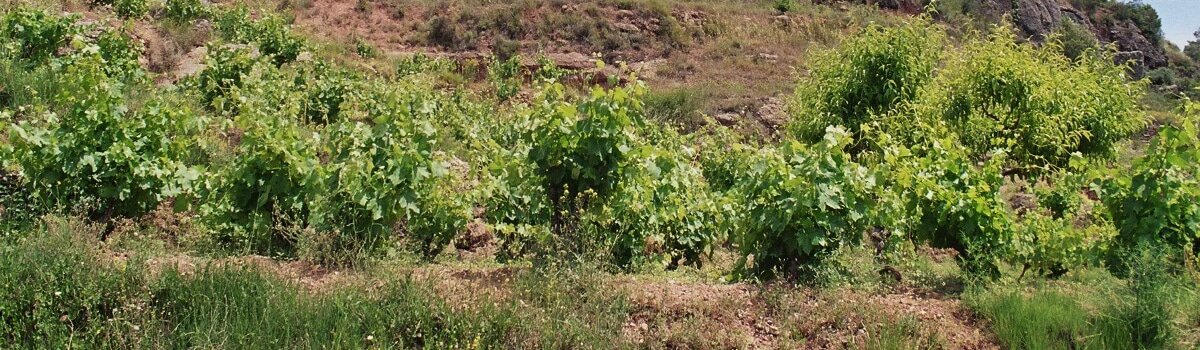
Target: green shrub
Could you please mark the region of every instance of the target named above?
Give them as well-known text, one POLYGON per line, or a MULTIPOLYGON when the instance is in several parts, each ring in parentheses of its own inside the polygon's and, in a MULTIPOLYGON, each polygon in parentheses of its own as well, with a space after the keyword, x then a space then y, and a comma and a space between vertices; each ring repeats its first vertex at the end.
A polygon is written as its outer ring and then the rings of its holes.
POLYGON ((531 143, 526 158, 536 167, 551 208, 550 229, 553 235, 534 249, 540 261, 559 253, 570 255, 566 261, 579 262, 574 258, 598 259, 603 249, 600 244, 609 236, 592 222, 583 218, 594 204, 601 203, 617 188, 622 172, 621 168, 633 146, 634 126, 643 124, 643 106, 641 100, 645 88, 640 82, 610 90, 595 88, 589 94, 573 102, 569 101, 561 84, 555 83, 544 85, 527 117, 531 125, 523 129, 523 139, 531 143))
POLYGON ((397 116, 378 116, 387 120, 372 127, 360 122, 347 122, 336 125, 332 130, 331 163, 328 167, 330 173, 324 187, 328 189, 317 205, 314 225, 317 230, 335 232, 334 249, 339 251, 368 253, 389 238, 395 224, 411 212, 418 211, 418 186, 431 176, 430 145, 432 135, 419 132, 408 119, 397 116))
POLYGON ((291 122, 281 117, 270 115, 269 111, 249 110, 246 115, 240 142, 234 152, 234 159, 227 169, 219 172, 211 179, 200 211, 205 222, 216 231, 217 242, 231 247, 268 255, 290 255, 294 253, 296 240, 295 230, 308 228, 313 201, 320 195, 322 172, 313 141, 291 122))
POLYGON ((257 45, 261 54, 266 57, 270 57, 272 62, 277 66, 295 61, 305 47, 302 39, 292 34, 291 27, 283 17, 272 15, 268 15, 255 19, 251 19, 247 7, 239 6, 222 12, 215 22, 215 28, 227 39, 238 43, 247 44, 253 43, 257 45))
POLYGON ((237 103, 229 99, 235 90, 240 89, 248 78, 258 61, 248 49, 223 46, 214 46, 210 45, 204 61, 205 67, 202 71, 189 81, 189 84, 199 91, 202 103, 207 107, 215 111, 220 111, 235 114, 237 110, 237 103))
POLYGON ((64 90, 58 98, 69 103, 69 110, 60 116, 49 115, 39 120, 28 120, 17 123, 8 133, 16 162, 29 182, 34 199, 54 209, 73 207, 88 202, 96 202, 91 214, 101 219, 117 216, 133 216, 148 212, 165 199, 187 191, 192 181, 200 175, 184 163, 189 145, 187 135, 197 130, 196 117, 188 111, 153 100, 135 111, 129 111, 122 95, 121 85, 106 76, 104 60, 97 55, 79 57, 60 73, 72 77, 74 85, 64 90))
POLYGON ((145 72, 139 64, 139 59, 142 53, 142 47, 125 33, 114 31, 105 31, 96 40, 100 56, 105 60, 104 69, 107 76, 129 80, 138 79, 145 76, 145 72))
POLYGON ((913 99, 921 87, 929 81, 941 55, 945 33, 925 18, 918 18, 900 27, 888 28, 872 25, 845 41, 840 48, 818 54, 810 65, 811 72, 798 85, 790 106, 791 119, 788 126, 790 133, 802 141, 817 142, 823 137, 827 126, 840 125, 848 129, 856 143, 861 139, 860 126, 878 116, 887 114, 913 99))
POLYGON ((147 14, 149 7, 146 0, 113 0, 113 7, 118 16, 125 18, 129 18, 134 19, 143 17, 147 14))
POLYGON ((1126 81, 1123 67, 1114 65, 1106 55, 1085 55, 1073 63, 1051 48, 1038 48, 1017 42, 1010 31, 1000 30, 985 40, 972 40, 964 50, 946 63, 946 69, 923 91, 914 105, 915 117, 930 121, 945 121, 977 159, 997 149, 1006 150, 1013 166, 1023 173, 1034 173, 1065 166, 1075 151, 1093 157, 1110 157, 1117 153, 1117 143, 1144 126, 1145 119, 1137 103, 1144 89, 1140 83, 1126 81))
POLYGON ((782 13, 787 13, 795 11, 798 5, 794 0, 776 0, 774 3, 774 8, 777 12, 782 13))
POLYGON ((435 184, 426 186, 425 192, 421 194, 420 205, 420 210, 409 214, 406 227, 407 232, 417 246, 417 251, 430 260, 439 253, 454 239, 466 229, 467 223, 472 214, 472 208, 452 182, 443 179, 435 184))
POLYGON ((951 139, 936 139, 925 145, 918 145, 911 148, 897 145, 887 137, 880 137, 883 153, 880 165, 875 170, 887 190, 881 195, 880 206, 875 215, 875 220, 896 235, 938 248, 950 248, 958 251, 958 259, 964 270, 975 276, 984 277, 995 277, 999 274, 998 263, 1008 256, 1010 246, 1015 239, 1014 223, 1006 203, 998 196, 1003 179, 1000 168, 1004 158, 1004 154, 992 154, 988 162, 978 165, 968 157, 966 150, 951 139))
POLYGON ((616 185, 620 176, 620 167, 631 148, 631 136, 633 126, 642 122, 643 105, 640 99, 645 88, 638 84, 608 91, 593 89, 590 95, 574 103, 565 101, 563 85, 553 84, 546 87, 536 105, 531 118, 539 123, 532 130, 531 137, 533 144, 528 157, 539 169, 545 178, 545 186, 556 211, 564 209, 561 205, 574 200, 575 196, 587 192, 595 192, 602 196, 607 195, 616 185))
POLYGON ((605 229, 610 230, 615 237, 613 245, 613 259, 618 266, 629 267, 665 258, 669 259, 668 268, 678 267, 681 261, 699 268, 702 256, 711 254, 714 244, 725 235, 727 214, 722 210, 720 198, 709 191, 699 168, 691 164, 689 159, 690 149, 684 149, 681 154, 666 150, 680 146, 671 144, 656 146, 645 146, 628 154, 632 163, 624 166, 624 175, 601 215, 605 229))
POLYGON ((1183 250, 1191 248, 1194 253, 1200 252, 1200 210, 1200 180, 1196 176, 1200 171, 1200 130, 1197 124, 1200 119, 1200 104, 1188 102, 1185 106, 1181 121, 1175 125, 1166 125, 1161 128, 1143 158, 1136 160, 1131 171, 1114 176, 1105 183, 1102 199, 1108 208, 1119 231, 1117 242, 1121 247, 1129 248, 1144 244, 1163 244, 1183 250))
POLYGON ((1176 70, 1165 67, 1160 67, 1147 72, 1145 77, 1153 86, 1174 86, 1180 81, 1176 70))
POLYGON ((342 104, 348 99, 348 95, 354 92, 355 79, 349 73, 319 62, 313 69, 305 71, 297 77, 298 85, 306 91, 306 99, 304 103, 304 112, 308 122, 320 124, 328 124, 338 122, 341 117, 342 104))
POLYGON ((1094 50, 1099 48, 1099 44, 1094 34, 1090 32, 1087 28, 1068 19, 1064 19, 1055 30, 1057 36, 1054 40, 1058 43, 1062 53, 1067 57, 1073 60, 1078 58, 1089 50, 1094 50))
POLYGON ((3 49, 7 52, 13 52, 18 58, 33 62, 44 62, 53 56, 59 48, 66 44, 69 39, 80 30, 75 24, 77 17, 73 16, 57 16, 38 10, 22 7, 18 7, 5 14, 2 20, 3 26, 2 35, 9 40, 3 49))
POLYGON ((1016 240, 1012 244, 1013 262, 1023 266, 1023 273, 1033 271, 1045 275, 1059 275, 1072 268, 1090 265, 1099 265, 1108 251, 1108 245, 1117 233, 1115 228, 1106 222, 1093 223, 1079 228, 1073 217, 1065 218, 1056 218, 1035 212, 1026 214, 1014 228, 1016 240))
POLYGON ((202 17, 207 16, 207 10, 201 0, 166 0, 165 5, 165 15, 168 19, 179 22, 187 23, 202 17))
POLYGON ((767 276, 780 272, 795 275, 801 268, 813 266, 841 246, 859 242, 867 226, 867 216, 872 208, 871 192, 874 184, 873 176, 863 167, 853 162, 845 149, 851 142, 851 134, 839 127, 829 127, 823 141, 808 147, 798 142, 786 143, 781 151, 762 150, 740 190, 747 198, 747 212, 740 244, 742 257, 737 268, 754 275, 767 276))
POLYGON ((495 90, 496 97, 502 102, 506 101, 515 96, 520 92, 521 85, 523 77, 521 71, 520 56, 513 56, 506 59, 502 59, 494 57, 488 67, 488 78, 495 90))
POLYGON ((523 257, 530 253, 532 248, 549 240, 549 229, 552 209, 551 202, 546 190, 545 181, 538 172, 536 166, 526 158, 527 151, 501 149, 488 157, 487 184, 484 190, 487 222, 492 226, 500 242, 497 259, 506 260, 523 257))

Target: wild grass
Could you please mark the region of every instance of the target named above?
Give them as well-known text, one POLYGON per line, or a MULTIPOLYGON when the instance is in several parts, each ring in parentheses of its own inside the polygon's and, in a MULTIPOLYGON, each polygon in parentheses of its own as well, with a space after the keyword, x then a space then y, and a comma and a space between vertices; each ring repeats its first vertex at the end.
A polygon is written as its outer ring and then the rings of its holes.
POLYGON ((91 229, 75 220, 51 219, 35 234, 0 246, 0 305, 0 348, 49 346, 59 348, 212 348, 235 349, 284 348, 295 349, 374 348, 621 348, 620 329, 628 311, 621 294, 602 287, 589 272, 576 270, 518 273, 511 288, 496 293, 454 297, 444 295, 435 281, 423 280, 410 275, 377 280, 370 284, 344 283, 313 291, 255 265, 214 262, 194 270, 168 266, 155 271, 140 263, 145 257, 114 258, 96 249, 100 245, 91 229))
POLYGON ((1172 264, 1161 261, 1163 254, 1144 250, 1127 257, 1131 262, 1131 275, 1124 279, 1115 277, 1100 269, 1091 268, 1074 271, 1058 281, 1032 281, 1024 285, 993 286, 967 293, 964 298, 967 304, 989 322, 999 342, 1007 348, 1022 349, 1191 349, 1197 345, 1195 333, 1199 330, 1195 308, 1200 301, 1194 277, 1180 271, 1171 271, 1172 264))

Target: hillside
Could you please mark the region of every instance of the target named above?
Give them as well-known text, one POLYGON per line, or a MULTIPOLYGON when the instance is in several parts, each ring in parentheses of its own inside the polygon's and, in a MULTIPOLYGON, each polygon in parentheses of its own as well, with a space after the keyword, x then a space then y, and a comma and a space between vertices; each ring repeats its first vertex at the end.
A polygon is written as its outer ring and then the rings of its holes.
POLYGON ((0 320, 0 348, 596 349, 1193 349, 1200 343, 1200 104, 1186 99, 1199 66, 1187 52, 1162 41, 1152 7, 1101 0, 862 0, 579 0, 252 0, 65 0, 0 3, 0 320))

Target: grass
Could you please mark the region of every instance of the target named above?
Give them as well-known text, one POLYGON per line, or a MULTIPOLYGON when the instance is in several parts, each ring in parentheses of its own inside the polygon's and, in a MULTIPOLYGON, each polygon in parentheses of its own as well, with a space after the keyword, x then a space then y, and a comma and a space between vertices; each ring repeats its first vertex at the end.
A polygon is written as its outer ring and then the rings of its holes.
POLYGON ((456 298, 442 294, 435 281, 417 279, 410 275, 379 280, 372 284, 341 284, 322 290, 309 290, 255 265, 212 263, 195 271, 167 267, 155 272, 138 262, 147 260, 139 255, 115 260, 101 251, 93 229, 75 220, 51 219, 27 239, 11 240, 0 247, 0 287, 9 292, 0 295, 0 348, 49 346, 59 348, 194 348, 256 349, 261 347, 300 349, 361 348, 620 348, 619 331, 627 312, 621 294, 604 288, 586 271, 531 272, 518 274, 510 290, 456 298))
POLYGON ((866 331, 867 335, 864 349, 887 350, 918 349, 934 349, 945 348, 941 340, 931 334, 918 320, 911 316, 909 316, 893 320, 886 320, 876 323, 866 331))
POLYGON ((1034 281, 1021 285, 1003 285, 970 291, 964 297, 965 302, 990 323, 990 327, 1001 344, 1011 349, 1188 349, 1197 347, 1197 335, 1200 330, 1195 305, 1200 305, 1200 295, 1197 291, 1195 277, 1167 271, 1168 264, 1154 260, 1157 254, 1144 252, 1126 259, 1134 260, 1133 275, 1126 279, 1118 279, 1102 269, 1090 268, 1073 271, 1059 281, 1034 281))
POLYGON ((1067 295, 1051 291, 1038 291, 1029 296, 1014 292, 997 292, 984 296, 973 302, 976 310, 988 318, 997 337, 1006 348, 1017 349, 1075 349, 1082 345, 1090 334, 1089 315, 1076 300, 1067 295))

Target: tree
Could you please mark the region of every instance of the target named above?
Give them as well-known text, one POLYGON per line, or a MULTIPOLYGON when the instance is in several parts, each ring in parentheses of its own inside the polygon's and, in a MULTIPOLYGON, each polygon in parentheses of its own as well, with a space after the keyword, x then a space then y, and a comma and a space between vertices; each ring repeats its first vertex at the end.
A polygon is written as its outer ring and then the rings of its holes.
POLYGON ((1195 40, 1189 41, 1183 50, 1184 54, 1188 56, 1192 60, 1195 62, 1200 62, 1200 29, 1199 29, 1193 33, 1195 40))

